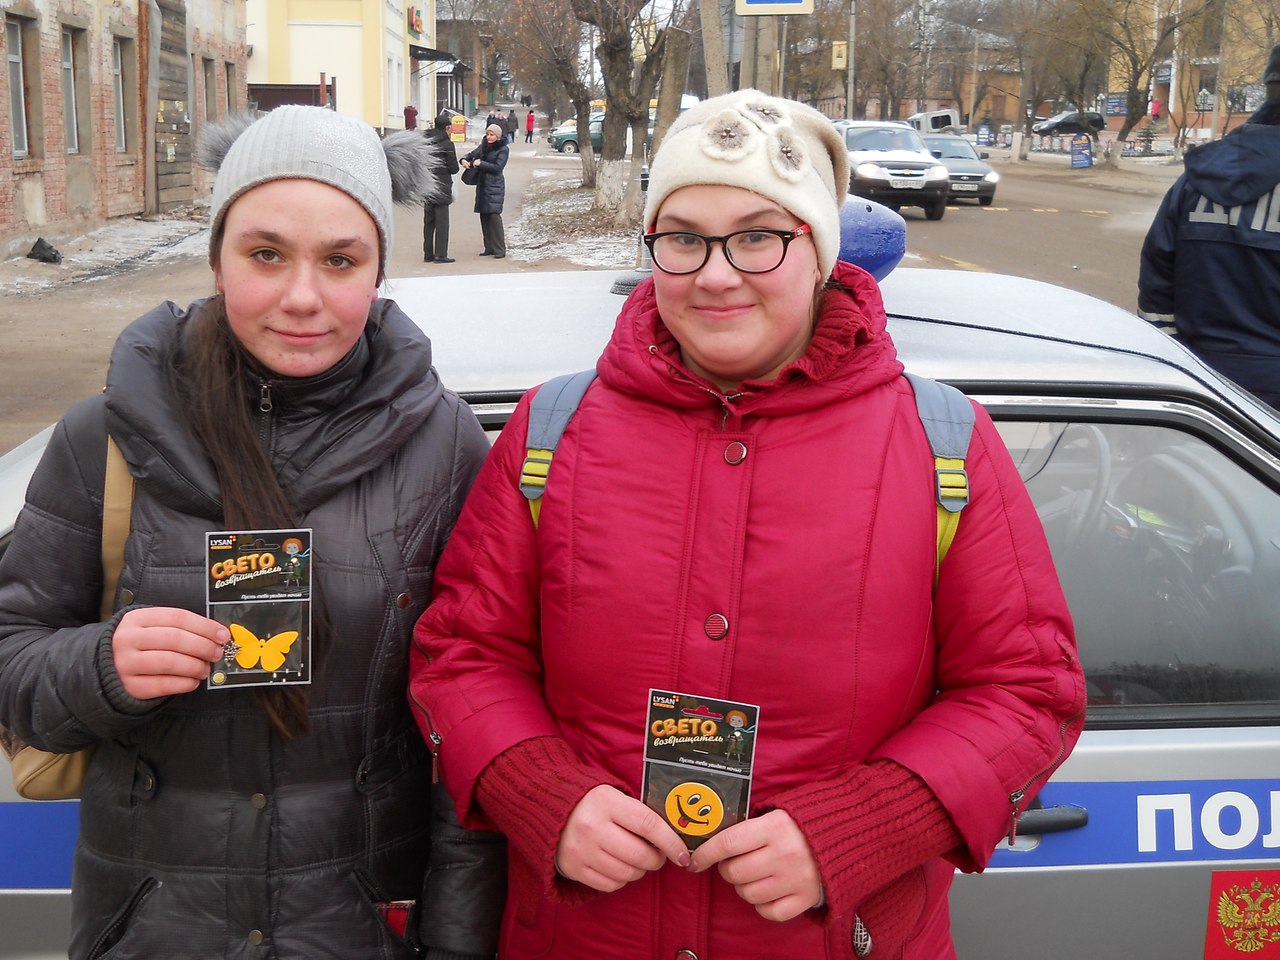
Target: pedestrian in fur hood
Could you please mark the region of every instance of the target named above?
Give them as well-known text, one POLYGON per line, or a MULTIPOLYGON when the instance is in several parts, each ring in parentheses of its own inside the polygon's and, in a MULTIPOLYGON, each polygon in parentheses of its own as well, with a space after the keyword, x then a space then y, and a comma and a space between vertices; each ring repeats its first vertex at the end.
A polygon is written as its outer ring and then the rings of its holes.
POLYGON ((439 381, 429 343, 412 319, 377 293, 393 242, 393 202, 423 204, 429 146, 415 130, 382 139, 367 124, 319 107, 291 106, 209 128, 200 159, 217 171, 210 204, 210 263, 215 294, 183 309, 168 301, 128 326, 113 348, 105 392, 73 407, 53 432, 0 565, 0 722, 13 736, 50 752, 93 751, 81 792, 81 827, 75 855, 69 958, 268 957, 493 958, 503 897, 505 849, 500 837, 460 830, 448 797, 433 788, 432 762, 404 700, 413 621, 427 603, 439 554, 488 448, 470 409, 439 381), (116 588, 104 597, 103 516, 109 438, 133 493, 107 497, 130 517, 116 588))

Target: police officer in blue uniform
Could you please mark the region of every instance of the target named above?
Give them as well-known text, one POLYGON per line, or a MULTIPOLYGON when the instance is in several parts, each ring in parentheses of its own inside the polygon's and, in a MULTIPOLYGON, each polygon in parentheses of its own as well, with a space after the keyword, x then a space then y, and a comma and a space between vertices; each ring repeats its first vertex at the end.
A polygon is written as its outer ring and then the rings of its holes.
POLYGON ((1270 405, 1280 407, 1280 241, 1280 45, 1272 48, 1264 74, 1266 100, 1247 122, 1221 140, 1197 148, 1186 155, 1184 173, 1169 190, 1146 237, 1140 260, 1138 313, 1185 344, 1205 362, 1270 405))

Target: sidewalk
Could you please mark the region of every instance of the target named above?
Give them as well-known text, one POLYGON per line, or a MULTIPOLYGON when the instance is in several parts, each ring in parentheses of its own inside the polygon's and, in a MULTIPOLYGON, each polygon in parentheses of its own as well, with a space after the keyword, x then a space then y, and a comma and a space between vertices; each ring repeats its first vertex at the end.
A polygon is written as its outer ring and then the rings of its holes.
POLYGON ((1004 176, 1044 179, 1067 179, 1101 189, 1118 190, 1162 197, 1184 170, 1181 160, 1166 156, 1136 157, 1119 157, 1113 166, 1101 158, 1101 145, 1096 147, 1092 167, 1072 168, 1070 152, 1030 151, 1025 159, 1016 159, 1010 147, 987 145, 976 149, 989 153, 988 161, 1004 176))

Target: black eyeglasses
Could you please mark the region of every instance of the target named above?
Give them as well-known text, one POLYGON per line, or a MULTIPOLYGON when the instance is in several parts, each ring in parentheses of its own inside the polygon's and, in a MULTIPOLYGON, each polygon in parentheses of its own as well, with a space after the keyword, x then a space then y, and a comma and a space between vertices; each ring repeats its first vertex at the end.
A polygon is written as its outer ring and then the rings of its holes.
POLYGON ((643 237, 654 264, 665 273, 676 275, 691 274, 701 269, 709 260, 712 244, 721 243, 727 261, 738 271, 750 274, 768 273, 778 268, 784 261, 790 241, 812 232, 809 224, 803 224, 792 230, 780 230, 759 228, 738 231, 722 236, 709 236, 687 231, 670 231, 651 233, 643 237))

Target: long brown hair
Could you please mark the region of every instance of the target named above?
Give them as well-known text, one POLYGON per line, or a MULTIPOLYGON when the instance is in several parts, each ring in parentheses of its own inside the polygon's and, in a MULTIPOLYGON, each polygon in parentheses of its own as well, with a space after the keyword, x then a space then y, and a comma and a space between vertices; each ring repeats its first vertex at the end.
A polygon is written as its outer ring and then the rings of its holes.
MULTIPOLYGON (((220 486, 225 530, 282 529, 298 526, 302 516, 281 486, 255 429, 252 398, 246 385, 250 376, 267 376, 238 341, 229 327, 223 297, 219 294, 206 302, 190 319, 176 363, 172 367, 173 388, 185 420, 215 466, 220 486)), ((305 685, 255 690, 257 700, 275 733, 285 739, 310 730, 309 695, 305 685)), ((317 650, 318 636, 313 641, 313 656, 317 650)))

